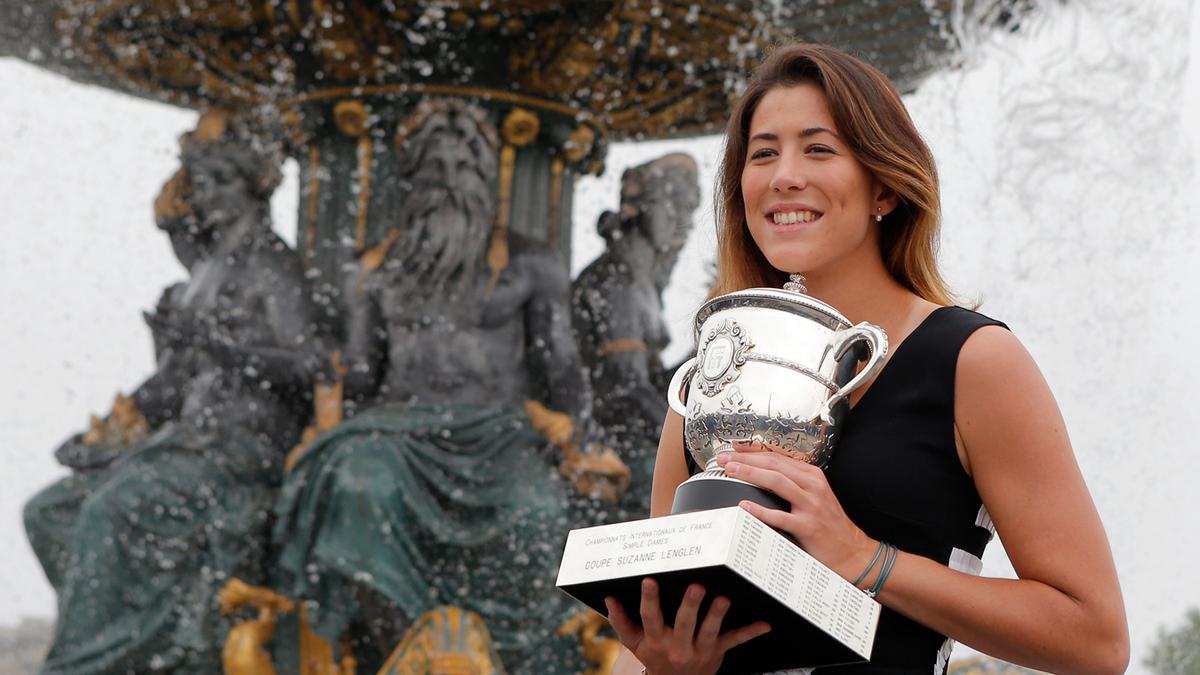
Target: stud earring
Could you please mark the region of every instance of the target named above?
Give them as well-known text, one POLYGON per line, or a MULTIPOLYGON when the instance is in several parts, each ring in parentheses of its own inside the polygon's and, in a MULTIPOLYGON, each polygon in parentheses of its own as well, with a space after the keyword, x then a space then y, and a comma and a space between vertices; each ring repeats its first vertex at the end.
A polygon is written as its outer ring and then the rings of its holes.
POLYGON ((881 207, 878 212, 875 216, 875 220, 877 223, 881 223, 883 216, 882 218, 881 207))

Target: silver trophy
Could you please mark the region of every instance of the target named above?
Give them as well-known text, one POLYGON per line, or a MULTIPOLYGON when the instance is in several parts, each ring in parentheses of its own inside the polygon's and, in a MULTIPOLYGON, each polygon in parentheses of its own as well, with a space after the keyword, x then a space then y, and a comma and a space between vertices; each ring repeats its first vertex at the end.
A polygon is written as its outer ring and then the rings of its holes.
POLYGON ((745 498, 772 508, 790 508, 786 501, 766 490, 727 476, 716 460, 720 453, 733 451, 733 441, 762 443, 788 455, 824 468, 837 440, 838 427, 849 409, 848 396, 881 368, 889 347, 883 329, 865 322, 854 325, 832 307, 806 294, 802 275, 793 275, 783 289, 754 288, 719 296, 702 305, 695 318, 697 354, 679 367, 667 392, 670 407, 684 418, 685 443, 693 459, 703 470, 677 487, 672 512, 680 513, 731 506, 745 498), (866 365, 857 370, 864 357, 866 365))

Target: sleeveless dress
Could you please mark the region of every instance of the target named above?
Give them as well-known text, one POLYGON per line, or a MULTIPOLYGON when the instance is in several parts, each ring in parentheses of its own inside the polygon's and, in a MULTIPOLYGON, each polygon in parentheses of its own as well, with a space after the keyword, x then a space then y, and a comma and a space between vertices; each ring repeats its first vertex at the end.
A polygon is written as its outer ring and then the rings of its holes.
MULTIPOLYGON (((843 422, 840 438, 826 471, 827 479, 849 518, 872 538, 889 542, 907 553, 924 556, 954 569, 978 575, 984 550, 995 531, 972 481, 961 465, 955 445, 954 414, 955 377, 959 352, 969 336, 981 327, 1007 325, 961 307, 942 307, 933 311, 897 348, 877 378, 843 422)), ((816 675, 941 675, 945 670, 954 642, 884 606, 869 664, 815 669, 816 675)), ((689 455, 689 470, 696 470, 689 455)))

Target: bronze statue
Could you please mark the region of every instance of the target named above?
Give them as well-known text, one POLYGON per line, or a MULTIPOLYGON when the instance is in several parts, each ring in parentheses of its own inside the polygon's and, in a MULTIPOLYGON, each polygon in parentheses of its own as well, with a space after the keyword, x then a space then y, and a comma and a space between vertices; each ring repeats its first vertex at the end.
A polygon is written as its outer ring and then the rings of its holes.
POLYGON ((348 274, 344 300, 349 310, 345 359, 345 393, 358 414, 314 440, 289 473, 276 512, 275 540, 280 546, 278 591, 308 601, 310 625, 330 643, 348 630, 360 629, 371 635, 378 660, 396 646, 418 618, 442 605, 480 614, 509 672, 567 672, 555 659, 579 659, 577 645, 554 634, 568 609, 553 587, 562 533, 570 527, 569 482, 559 475, 557 454, 534 424, 572 447, 585 439, 591 393, 570 331, 567 273, 552 253, 510 232, 495 231, 498 137, 482 109, 462 102, 425 100, 399 132, 400 179, 412 191, 389 236, 348 274))
POLYGON ((157 371, 109 416, 59 454, 79 468, 89 484, 74 500, 54 500, 61 483, 35 498, 26 510, 30 538, 59 594, 58 622, 43 673, 168 672, 218 673, 228 622, 218 612, 218 590, 230 576, 262 581, 270 508, 282 471, 283 458, 308 416, 310 382, 321 361, 312 330, 314 312, 304 288, 300 262, 270 228, 268 198, 278 182, 280 154, 276 146, 242 119, 211 111, 181 141, 182 172, 166 185, 155 210, 190 278, 168 289, 153 313, 146 315, 156 343, 157 371), (114 423, 120 415, 144 426, 139 433, 117 433, 130 424, 114 423))
MULTIPOLYGON (((115 396, 111 411, 103 418, 93 415, 87 431, 72 435, 59 446, 55 453, 56 460, 73 472, 42 490, 24 506, 24 518, 28 539, 51 585, 60 593, 68 559, 68 540, 84 500, 103 484, 108 474, 107 469, 115 459, 149 434, 151 423, 140 410, 135 399, 145 399, 150 391, 163 391, 162 380, 178 371, 168 366, 174 359, 173 346, 155 336, 154 349, 156 362, 161 368, 130 396, 119 393, 115 396)), ((181 169, 165 183, 155 201, 155 217, 158 227, 169 235, 176 258, 190 271, 195 262, 198 243, 194 241, 194 214, 187 202, 187 180, 181 169)), ((156 306, 155 313, 168 313, 176 295, 186 284, 176 283, 164 290, 156 306)), ((143 400, 143 406, 153 411, 162 409, 143 400)), ((167 421, 165 417, 155 418, 156 427, 167 421)))
POLYGON ((646 517, 649 513, 650 486, 660 428, 667 409, 665 393, 667 374, 659 356, 670 340, 663 318, 662 293, 692 226, 692 215, 699 202, 698 169, 690 155, 674 153, 626 170, 622 176, 620 213, 604 212, 596 227, 607 243, 606 251, 582 271, 573 284, 573 323, 595 395, 594 415, 596 423, 605 430, 606 440, 615 447, 632 471, 632 480, 622 505, 627 511, 622 517, 646 517))

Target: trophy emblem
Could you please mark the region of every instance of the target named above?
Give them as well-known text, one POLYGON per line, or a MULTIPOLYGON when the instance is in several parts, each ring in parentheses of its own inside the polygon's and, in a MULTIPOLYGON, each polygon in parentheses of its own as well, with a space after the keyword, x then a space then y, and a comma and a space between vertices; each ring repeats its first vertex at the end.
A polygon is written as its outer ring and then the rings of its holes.
POLYGON ((766 490, 727 476, 716 460, 719 454, 732 451, 734 442, 758 443, 823 468, 828 461, 836 444, 838 428, 848 409, 848 396, 881 369, 889 347, 884 330, 865 322, 855 325, 829 305, 806 294, 802 275, 793 275, 783 289, 754 288, 719 296, 706 302, 695 315, 696 354, 677 369, 667 393, 670 407, 684 418, 685 447, 702 471, 678 487, 671 512, 678 513, 731 506, 745 498, 771 508, 788 509, 786 502, 766 490))
POLYGON ((745 331, 734 321, 728 320, 711 329, 696 358, 701 365, 698 370, 700 386, 707 396, 714 396, 739 377, 741 368, 746 362, 746 351, 754 345, 745 337, 745 331))

